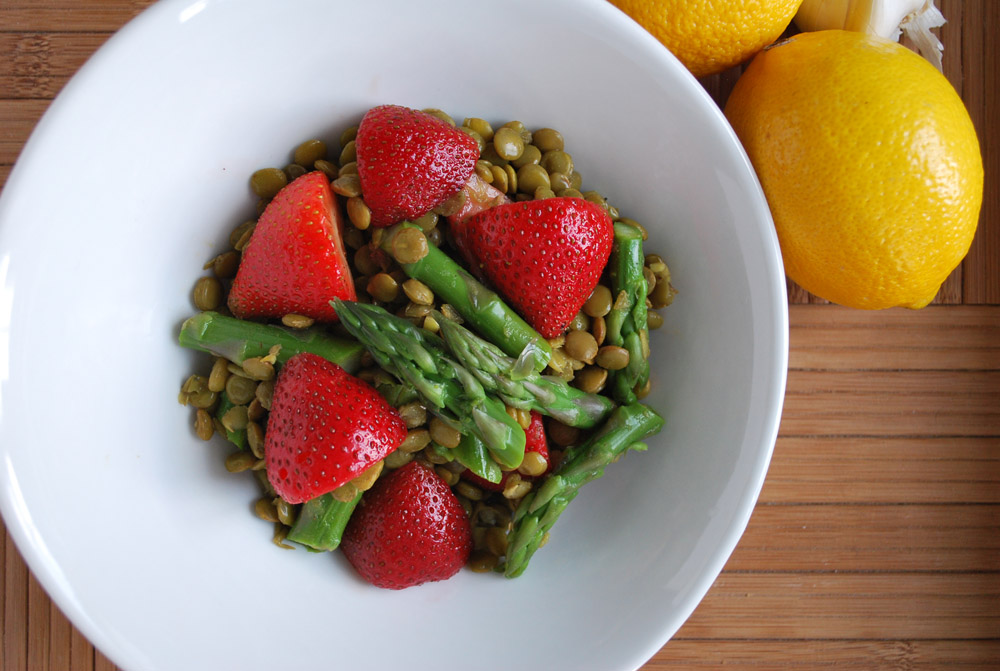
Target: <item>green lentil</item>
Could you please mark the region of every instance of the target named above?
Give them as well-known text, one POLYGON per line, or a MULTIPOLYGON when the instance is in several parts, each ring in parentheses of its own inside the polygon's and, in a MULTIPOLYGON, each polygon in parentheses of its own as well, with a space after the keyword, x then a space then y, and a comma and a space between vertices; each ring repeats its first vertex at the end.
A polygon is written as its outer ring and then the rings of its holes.
POLYGON ((518 158, 511 161, 515 168, 519 169, 524 166, 530 164, 539 164, 541 157, 541 151, 534 145, 526 145, 522 153, 518 158))
POLYGON ((581 390, 588 393, 598 393, 605 387, 608 377, 608 370, 598 366, 588 366, 577 373, 572 384, 581 390))
POLYGON ((374 275, 368 283, 366 289, 373 299, 385 303, 392 302, 398 296, 399 290, 399 286, 395 279, 389 274, 383 272, 374 275))
POLYGON ((564 173, 558 172, 550 172, 549 177, 551 188, 557 193, 570 189, 570 180, 564 173))
POLYGON ((349 219, 356 229, 365 230, 371 225, 371 211, 365 203, 360 197, 349 197, 346 203, 346 209, 349 219))
POLYGON ((549 128, 541 128, 533 132, 533 142, 542 152, 555 151, 560 151, 564 150, 564 139, 562 135, 559 131, 549 128))
POLYGON ((260 198, 269 200, 275 196, 288 182, 285 172, 276 168, 266 168, 255 171, 250 178, 250 184, 254 193, 260 198))
POLYGON ((466 118, 463 122, 463 126, 470 128, 480 135, 484 141, 489 142, 493 139, 494 131, 490 123, 484 119, 478 118, 466 118))
POLYGON ((411 278, 403 282, 402 287, 405 294, 413 303, 421 305, 432 305, 434 301, 434 293, 426 284, 416 279, 411 278))
POLYGON ((217 309, 221 303, 222 299, 222 288, 221 284, 217 278, 210 276, 199 278, 195 285, 192 296, 194 304, 197 309, 205 311, 217 309))
POLYGON ((518 130, 505 126, 496 131, 492 141, 492 145, 497 154, 502 158, 508 161, 511 161, 520 157, 524 150, 524 142, 518 130))
POLYGON ((602 317, 611 311, 612 303, 612 296, 611 291, 607 286, 598 284, 595 288, 588 299, 583 306, 584 313, 591 317, 602 317))
POLYGON ((358 130, 358 126, 352 126, 345 129, 341 134, 339 138, 339 143, 341 147, 345 146, 350 142, 355 140, 357 135, 358 130))
POLYGON ((573 163, 571 155, 561 150, 554 150, 543 153, 539 164, 550 173, 557 172, 567 175, 572 175, 573 171, 573 163))
POLYGON ((303 166, 296 163, 292 163, 283 168, 289 183, 291 182, 307 173, 309 171, 303 166))
POLYGON ((207 410, 198 408, 196 412, 195 422, 194 426, 196 435, 202 440, 207 441, 211 439, 215 432, 214 422, 212 416, 207 410))
POLYGON ((229 399, 233 404, 238 405, 248 404, 256 395, 257 382, 246 377, 238 375, 230 375, 227 380, 224 386, 227 395, 229 399))
POLYGON ((331 181, 339 176, 339 169, 336 164, 325 159, 320 159, 313 162, 313 167, 324 174, 331 181))
POLYGON ((610 370, 620 370, 626 367, 629 361, 629 351, 625 348, 613 345, 604 345, 599 350, 595 358, 595 362, 602 368, 610 370))
POLYGON ((347 174, 339 177, 331 183, 331 189, 336 193, 342 196, 349 197, 356 197, 361 195, 361 188, 359 176, 355 174, 347 174))
POLYGON ((351 162, 355 162, 357 159, 356 144, 355 140, 351 140, 346 144, 343 147, 339 157, 339 162, 341 166, 351 162))
POLYGON ((527 193, 534 193, 535 190, 541 188, 550 188, 551 185, 548 174, 545 169, 538 165, 529 163, 524 165, 518 169, 517 176, 518 190, 527 193))
POLYGON ((422 111, 438 118, 452 127, 456 127, 456 123, 452 117, 445 112, 437 108, 424 108, 422 111))

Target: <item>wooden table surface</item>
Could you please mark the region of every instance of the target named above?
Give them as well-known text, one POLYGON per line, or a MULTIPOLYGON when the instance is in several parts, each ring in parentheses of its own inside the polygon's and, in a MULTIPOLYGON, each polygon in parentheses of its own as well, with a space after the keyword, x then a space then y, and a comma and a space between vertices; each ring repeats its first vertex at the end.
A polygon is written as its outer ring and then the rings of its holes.
MULTIPOLYGON (((945 283, 934 305, 922 310, 855 311, 827 304, 790 285, 790 365, 784 411, 771 468, 749 527, 722 574, 686 625, 643 669, 928 669, 1000 669, 1000 117, 1000 48, 1000 0, 938 0, 949 23, 941 29, 945 73, 964 99, 979 133, 986 170, 985 194, 978 235, 966 260, 945 283)), ((4 181, 35 123, 68 78, 113 32, 149 4, 151 0, 0 0, 0 185, 4 181)), ((103 671, 117 668, 76 630, 47 598, 5 531, 0 550, 0 671, 103 671)), ((738 69, 702 81, 714 98, 722 104, 739 73, 738 69)))

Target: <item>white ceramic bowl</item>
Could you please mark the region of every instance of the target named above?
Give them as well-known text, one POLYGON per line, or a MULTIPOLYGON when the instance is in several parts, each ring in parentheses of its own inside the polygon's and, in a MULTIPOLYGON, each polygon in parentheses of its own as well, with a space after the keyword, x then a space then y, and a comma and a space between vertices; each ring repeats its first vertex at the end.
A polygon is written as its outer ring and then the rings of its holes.
POLYGON ((698 84, 657 42, 603 0, 515 0, 500 4, 457 1, 169 0, 150 8, 109 41, 72 80, 41 121, 7 183, 0 205, 0 504, 9 531, 35 574, 62 610, 111 660, 128 669, 534 669, 636 669, 679 629, 715 579, 743 531, 765 475, 779 420, 787 360, 787 313, 778 245, 756 177, 723 117, 698 84), (255 169, 285 162, 292 147, 313 135, 334 140, 369 107, 381 103, 442 108, 455 115, 560 128, 584 180, 650 229, 648 248, 666 256, 680 294, 653 338, 655 391, 646 401, 664 413, 668 424, 644 454, 632 454, 582 491, 521 579, 462 572, 452 580, 395 593, 371 588, 356 578, 341 556, 282 551, 270 543, 271 527, 251 514, 255 483, 224 472, 222 443, 202 444, 192 435, 190 410, 175 402, 179 384, 201 359, 174 344, 180 322, 193 311, 188 293, 205 260, 222 248, 229 229, 254 211, 247 176, 255 169))

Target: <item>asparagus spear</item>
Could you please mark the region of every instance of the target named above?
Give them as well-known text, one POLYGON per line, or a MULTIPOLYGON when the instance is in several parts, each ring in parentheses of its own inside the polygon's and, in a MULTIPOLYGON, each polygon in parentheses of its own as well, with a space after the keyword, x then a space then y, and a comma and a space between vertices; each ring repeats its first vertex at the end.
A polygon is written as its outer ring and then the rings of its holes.
POLYGON ((443 447, 435 443, 432 444, 435 452, 448 459, 457 461, 478 476, 492 483, 499 483, 502 478, 502 471, 495 461, 490 458, 487 448, 474 434, 465 434, 456 448, 451 449, 443 447))
POLYGON ((438 313, 434 313, 448 348, 458 361, 474 374, 488 392, 496 393, 508 406, 533 410, 554 418, 567 425, 582 428, 591 428, 605 420, 616 404, 608 397, 584 392, 555 377, 541 375, 523 361, 506 356, 499 348, 480 338, 467 329, 438 313))
POLYGON ((336 500, 329 493, 310 500, 304 503, 294 524, 288 533, 287 539, 302 544, 319 551, 333 551, 339 546, 345 528, 362 495, 360 490, 352 501, 344 502, 336 500))
POLYGON ((561 464, 541 482, 540 486, 522 499, 514 514, 512 531, 509 536, 505 573, 507 577, 515 577, 524 572, 531 557, 538 548, 546 534, 583 485, 603 475, 604 468, 631 447, 645 448, 639 441, 659 431, 665 421, 656 412, 642 404, 635 403, 616 408, 602 428, 584 443, 572 449, 561 464))
MULTIPOLYGON (((422 282, 432 289, 442 300, 450 304, 477 331, 499 346, 507 355, 519 357, 526 347, 531 347, 530 356, 535 370, 543 371, 551 356, 551 348, 547 341, 528 324, 494 292, 483 285, 457 263, 434 245, 428 242, 428 254, 414 263, 399 263, 407 275, 422 282)), ((421 230, 416 225, 404 222, 386 230, 380 244, 381 248, 399 259, 394 247, 400 233, 408 229, 421 230)))
POLYGON ((635 389, 645 384, 649 378, 647 310, 646 305, 647 284, 643 273, 644 259, 641 233, 637 228, 620 223, 614 223, 614 244, 611 261, 609 266, 613 292, 616 297, 613 307, 606 317, 607 334, 605 343, 623 347, 629 352, 629 364, 623 369, 611 372, 610 386, 615 399, 621 403, 633 403, 636 399, 635 389))
POLYGON ((357 371, 364 348, 360 344, 330 335, 317 326, 298 330, 275 325, 242 320, 209 311, 200 313, 186 320, 180 330, 179 341, 182 346, 214 354, 239 364, 248 358, 266 356, 273 345, 282 345, 276 358, 281 364, 296 353, 311 352, 338 364, 350 373, 357 371))
POLYGON ((332 303, 342 323, 368 350, 381 367, 415 389, 435 415, 462 434, 471 433, 484 442, 496 461, 506 468, 516 468, 524 458, 525 432, 506 411, 504 403, 487 393, 474 376, 448 356, 442 340, 433 334, 389 313, 380 307, 335 299, 332 303))

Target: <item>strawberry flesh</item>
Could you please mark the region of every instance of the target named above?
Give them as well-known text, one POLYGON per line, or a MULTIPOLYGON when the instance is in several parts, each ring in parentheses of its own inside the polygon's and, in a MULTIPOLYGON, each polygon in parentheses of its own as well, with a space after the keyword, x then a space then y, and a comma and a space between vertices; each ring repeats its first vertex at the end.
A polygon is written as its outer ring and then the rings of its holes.
POLYGON ((300 503, 328 492, 351 480, 396 449, 407 435, 405 423, 394 408, 368 384, 344 371, 341 367, 313 354, 303 353, 291 357, 282 367, 276 379, 265 439, 265 457, 268 478, 276 493, 290 503, 300 503))
POLYGON ((347 526, 340 546, 351 565, 368 582, 378 587, 396 590, 449 578, 456 574, 468 560, 472 545, 470 524, 463 508, 447 484, 430 468, 416 461, 412 461, 402 467, 381 477, 363 497, 347 526))
POLYGON ((415 219, 430 211, 461 189, 472 173, 479 156, 478 145, 472 137, 430 114, 396 105, 385 105, 371 108, 361 121, 355 141, 358 172, 365 203, 371 211, 371 226, 386 227, 404 220, 415 219))
POLYGON ((234 316, 241 319, 280 318, 289 313, 301 314, 322 322, 338 321, 330 302, 335 296, 345 300, 356 300, 356 294, 342 239, 343 215, 324 173, 317 171, 301 176, 282 189, 268 205, 260 217, 249 242, 243 251, 242 258, 228 298, 228 305, 234 316))
POLYGON ((533 201, 504 203, 470 216, 455 233, 457 245, 473 258, 483 273, 513 307, 545 338, 553 338, 563 333, 598 283, 610 255, 613 239, 613 225, 610 217, 600 206, 580 198, 559 197, 533 201))

